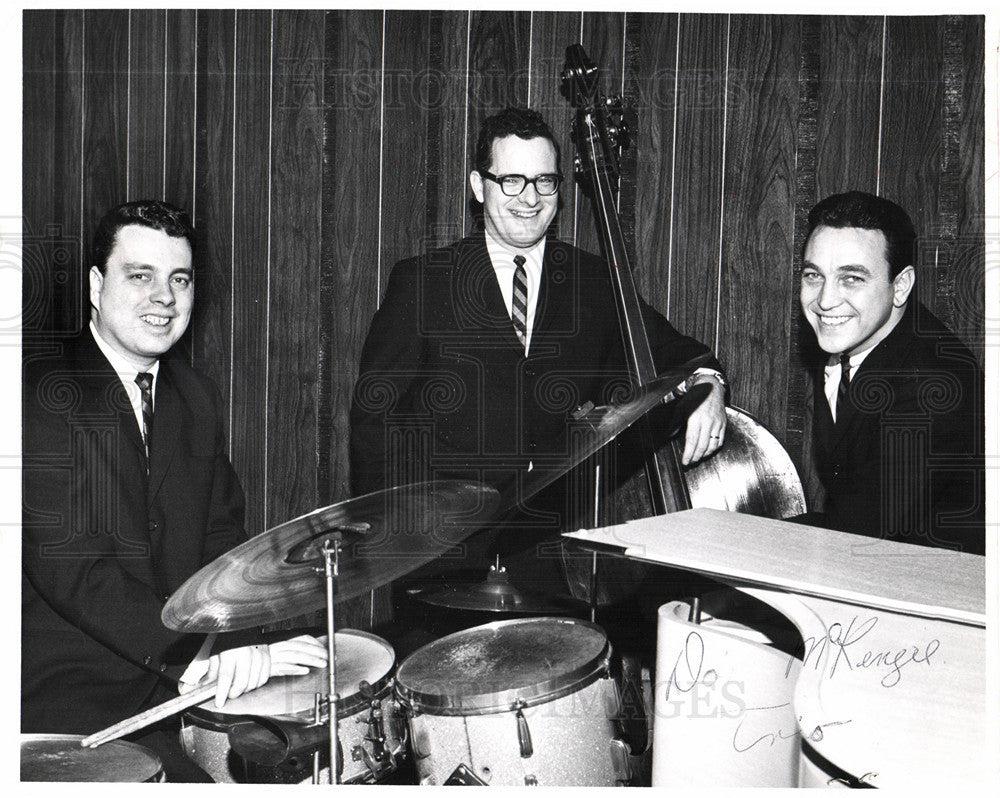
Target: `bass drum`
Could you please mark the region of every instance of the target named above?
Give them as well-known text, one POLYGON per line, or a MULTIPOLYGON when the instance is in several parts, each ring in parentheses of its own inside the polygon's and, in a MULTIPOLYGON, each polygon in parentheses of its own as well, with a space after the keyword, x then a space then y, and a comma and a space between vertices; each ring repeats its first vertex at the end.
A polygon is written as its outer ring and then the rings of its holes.
MULTIPOLYGON (((257 689, 229 701, 220 709, 210 700, 185 713, 181 734, 181 743, 187 755, 219 783, 298 783, 312 780, 312 754, 318 750, 322 765, 321 781, 329 782, 329 752, 328 715, 323 711, 320 724, 315 723, 316 693, 326 696, 329 687, 326 667, 301 676, 276 677, 257 689)), ((405 725, 396 715, 392 700, 395 653, 388 641, 357 629, 336 632, 336 689, 341 697, 336 704, 341 758, 340 783, 374 783, 394 772, 405 748, 405 725)))
POLYGON ((593 623, 563 618, 536 618, 497 622, 456 633, 428 644, 407 658, 397 671, 396 696, 410 724, 410 747, 421 784, 482 784, 512 786, 618 786, 627 780, 627 749, 616 737, 619 700, 617 686, 609 674, 611 648, 605 633, 593 623))
POLYGON ((22 734, 20 740, 20 779, 24 782, 118 782, 133 783, 165 781, 161 760, 150 750, 134 743, 119 740, 108 742, 96 748, 81 748, 82 735, 54 734, 22 734))

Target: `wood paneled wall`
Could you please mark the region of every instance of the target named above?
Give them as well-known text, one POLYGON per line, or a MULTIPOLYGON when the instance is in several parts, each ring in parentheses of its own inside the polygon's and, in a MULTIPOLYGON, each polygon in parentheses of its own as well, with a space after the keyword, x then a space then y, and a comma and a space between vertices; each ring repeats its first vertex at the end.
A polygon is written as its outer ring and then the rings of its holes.
MULTIPOLYGON (((360 348, 393 262, 469 232, 471 219, 467 182, 478 125, 487 114, 511 104, 542 111, 563 143, 562 171, 571 173, 570 108, 558 91, 565 47, 579 41, 603 71, 603 88, 627 98, 634 144, 624 159, 621 211, 643 293, 680 328, 716 347, 731 376, 733 401, 762 420, 797 458, 801 446, 802 367, 796 272, 808 208, 829 193, 855 188, 882 194, 906 206, 921 231, 918 294, 979 353, 983 352, 984 24, 982 17, 846 17, 565 12, 61 10, 24 13, 24 346, 41 330, 78 330, 86 317, 85 269, 93 226, 105 208, 129 199, 160 197, 192 210, 199 232, 196 317, 186 341, 195 364, 215 378, 229 403, 231 455, 248 494, 248 527, 252 533, 348 495, 348 411, 360 348)), ((586 198, 569 182, 557 221, 559 236, 597 252, 598 239, 586 198)))

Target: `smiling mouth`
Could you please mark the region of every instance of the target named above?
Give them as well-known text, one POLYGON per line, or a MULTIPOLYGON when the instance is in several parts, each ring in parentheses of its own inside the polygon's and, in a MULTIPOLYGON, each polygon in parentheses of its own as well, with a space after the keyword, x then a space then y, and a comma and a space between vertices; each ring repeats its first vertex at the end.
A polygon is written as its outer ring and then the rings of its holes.
POLYGON ((831 327, 838 327, 847 323, 852 317, 850 316, 828 316, 818 315, 819 322, 822 326, 831 327))
POLYGON ((522 211, 518 210, 510 209, 510 213, 516 217, 524 219, 530 219, 535 217, 539 214, 541 209, 537 209, 528 211, 522 211))
POLYGON ((151 315, 144 315, 139 318, 144 322, 152 326, 159 327, 166 327, 172 319, 168 317, 162 317, 151 315))

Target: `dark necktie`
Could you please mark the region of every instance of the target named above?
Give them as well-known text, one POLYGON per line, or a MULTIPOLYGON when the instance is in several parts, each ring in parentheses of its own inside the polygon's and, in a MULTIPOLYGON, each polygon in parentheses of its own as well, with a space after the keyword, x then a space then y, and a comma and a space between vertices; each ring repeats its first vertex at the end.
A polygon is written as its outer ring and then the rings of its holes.
POLYGON ((840 381, 838 386, 836 407, 838 420, 849 405, 850 369, 850 356, 846 352, 841 354, 840 358, 841 372, 840 381))
POLYGON ((513 281, 512 306, 512 319, 515 331, 522 345, 526 347, 527 335, 527 287, 526 270, 524 266, 526 260, 524 256, 518 255, 513 258, 516 265, 513 281))
POLYGON ((139 386, 141 395, 142 425, 142 434, 145 446, 147 461, 147 472, 150 446, 150 435, 152 424, 153 404, 152 391, 153 377, 150 373, 139 372, 135 378, 135 382, 139 386))

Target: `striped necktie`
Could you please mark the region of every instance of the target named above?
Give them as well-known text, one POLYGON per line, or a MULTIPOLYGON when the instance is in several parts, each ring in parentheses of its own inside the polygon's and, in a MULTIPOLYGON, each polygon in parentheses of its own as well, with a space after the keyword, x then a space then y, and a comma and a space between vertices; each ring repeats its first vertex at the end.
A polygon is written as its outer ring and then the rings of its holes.
POLYGON ((849 354, 845 352, 840 355, 841 374, 837 394, 836 406, 838 420, 849 405, 850 371, 850 358, 849 354))
POLYGON ((512 319, 515 331, 522 345, 526 348, 527 340, 527 281, 524 256, 518 255, 514 257, 516 268, 513 279, 512 308, 512 319))
POLYGON ((150 447, 150 434, 152 425, 153 403, 152 391, 153 377, 150 373, 140 372, 135 376, 135 382, 139 386, 141 395, 142 425, 142 434, 145 446, 147 462, 147 472, 150 447))

